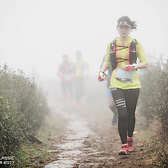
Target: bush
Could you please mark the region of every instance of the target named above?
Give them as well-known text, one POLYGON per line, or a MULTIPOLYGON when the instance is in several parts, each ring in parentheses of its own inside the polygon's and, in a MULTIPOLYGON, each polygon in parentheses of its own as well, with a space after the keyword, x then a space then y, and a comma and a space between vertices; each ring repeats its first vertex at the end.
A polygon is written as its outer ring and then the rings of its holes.
POLYGON ((49 110, 48 109, 45 97, 40 89, 38 89, 34 82, 27 77, 22 71, 18 70, 18 72, 11 70, 5 65, 0 71, 0 126, 0 130, 1 134, 0 139, 0 155, 2 156, 6 155, 10 155, 18 148, 20 144, 27 140, 28 137, 35 134, 37 130, 41 125, 43 121, 45 114, 47 114, 49 110))
POLYGON ((152 119, 157 119, 161 124, 161 129, 159 129, 158 134, 158 135, 154 140, 160 142, 160 146, 155 149, 156 151, 156 159, 159 163, 159 167, 167 167, 168 165, 168 154, 167 152, 168 148, 167 144, 168 134, 168 62, 162 60, 164 59, 160 58, 160 60, 155 63, 151 64, 150 65, 142 74, 141 78, 142 90, 141 88, 140 101, 141 105, 140 106, 140 111, 147 119, 149 125, 154 120, 152 119))
POLYGON ((160 58, 160 61, 157 61, 157 63, 154 63, 149 66, 142 74, 141 79, 141 84, 142 86, 140 98, 141 108, 141 113, 150 121, 151 119, 151 122, 153 118, 157 118, 162 124, 164 133, 166 135, 168 135, 168 100, 167 102, 168 88, 168 63, 162 60, 164 59, 160 58))

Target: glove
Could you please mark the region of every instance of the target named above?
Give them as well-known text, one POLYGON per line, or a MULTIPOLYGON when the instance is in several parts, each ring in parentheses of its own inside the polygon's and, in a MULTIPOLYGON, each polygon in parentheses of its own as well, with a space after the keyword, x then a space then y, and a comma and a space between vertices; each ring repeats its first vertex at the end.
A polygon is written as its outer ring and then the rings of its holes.
POLYGON ((101 81, 105 80, 107 77, 107 76, 103 71, 99 71, 99 73, 98 80, 101 81))
POLYGON ((122 68, 127 71, 132 71, 137 69, 137 64, 133 63, 135 64, 129 65, 127 65, 122 68))

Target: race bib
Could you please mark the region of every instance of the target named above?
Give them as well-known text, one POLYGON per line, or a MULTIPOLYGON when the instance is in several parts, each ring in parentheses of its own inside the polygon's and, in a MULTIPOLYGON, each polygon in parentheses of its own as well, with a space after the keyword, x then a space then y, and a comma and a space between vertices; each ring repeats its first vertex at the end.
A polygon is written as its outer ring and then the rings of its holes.
POLYGON ((123 70, 123 67, 118 67, 116 75, 116 79, 123 82, 128 82, 132 83, 133 81, 133 71, 127 71, 123 70))

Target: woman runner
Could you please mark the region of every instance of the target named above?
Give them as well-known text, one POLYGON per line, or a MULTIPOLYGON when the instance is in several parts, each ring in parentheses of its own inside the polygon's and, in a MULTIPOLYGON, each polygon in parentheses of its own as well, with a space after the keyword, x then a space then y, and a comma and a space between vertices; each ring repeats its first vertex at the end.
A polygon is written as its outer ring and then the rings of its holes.
POLYGON ((132 138, 135 125, 135 112, 140 90, 140 81, 137 75, 137 70, 139 69, 146 68, 148 64, 143 48, 140 42, 129 36, 129 34, 132 29, 136 29, 136 25, 134 21, 133 21, 127 16, 123 16, 118 19, 117 30, 120 36, 114 40, 114 42, 108 44, 107 49, 105 60, 101 69, 99 72, 99 80, 105 79, 105 71, 112 65, 114 69, 112 75, 110 84, 111 92, 117 108, 118 114, 118 129, 122 144, 121 150, 119 151, 119 155, 126 155, 130 151, 134 151, 134 147, 132 138), (139 63, 135 62, 138 57, 139 63))

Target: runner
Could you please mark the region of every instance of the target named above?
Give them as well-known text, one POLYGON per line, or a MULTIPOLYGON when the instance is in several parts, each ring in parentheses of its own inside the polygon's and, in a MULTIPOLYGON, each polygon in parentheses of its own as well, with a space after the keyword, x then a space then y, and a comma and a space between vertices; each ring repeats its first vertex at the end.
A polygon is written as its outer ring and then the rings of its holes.
POLYGON ((62 62, 59 67, 57 73, 57 74, 60 78, 61 85, 62 91, 62 108, 64 109, 70 106, 72 106, 72 82, 74 78, 74 68, 72 63, 70 63, 68 55, 67 56, 66 54, 62 56, 62 62))
MULTIPOLYGON (((108 73, 107 82, 107 91, 108 101, 108 105, 110 109, 113 113, 114 114, 113 117, 112 122, 112 126, 115 126, 117 124, 118 116, 117 110, 115 105, 114 100, 112 96, 111 89, 109 88, 110 86, 110 81, 112 73, 112 67, 111 65, 109 69, 108 67, 108 71, 107 75, 108 73)), ((101 68, 105 59, 105 55, 104 57, 101 65, 101 68)))
POLYGON ((146 68, 148 64, 143 48, 140 43, 140 42, 129 36, 129 34, 132 29, 136 29, 136 25, 134 21, 131 21, 128 16, 123 16, 118 19, 117 29, 120 36, 113 41, 113 42, 108 44, 107 49, 105 60, 101 69, 99 72, 99 75, 102 80, 105 79, 106 76, 104 72, 112 65, 114 69, 112 75, 110 85, 111 91, 117 108, 118 114, 118 127, 120 138, 121 138, 122 146, 121 150, 119 151, 119 155, 126 155, 130 151, 134 151, 134 147, 132 138, 135 125, 135 112, 140 90, 140 83, 139 79, 137 75, 137 70, 139 69, 146 68), (136 61, 137 57, 139 59, 139 63, 137 65, 136 61))
POLYGON ((81 106, 81 99, 83 96, 84 92, 84 88, 85 84, 84 85, 85 80, 85 76, 87 79, 89 75, 89 67, 86 62, 82 59, 82 55, 81 51, 77 51, 76 56, 75 71, 75 93, 76 103, 76 107, 78 110, 81 106))

